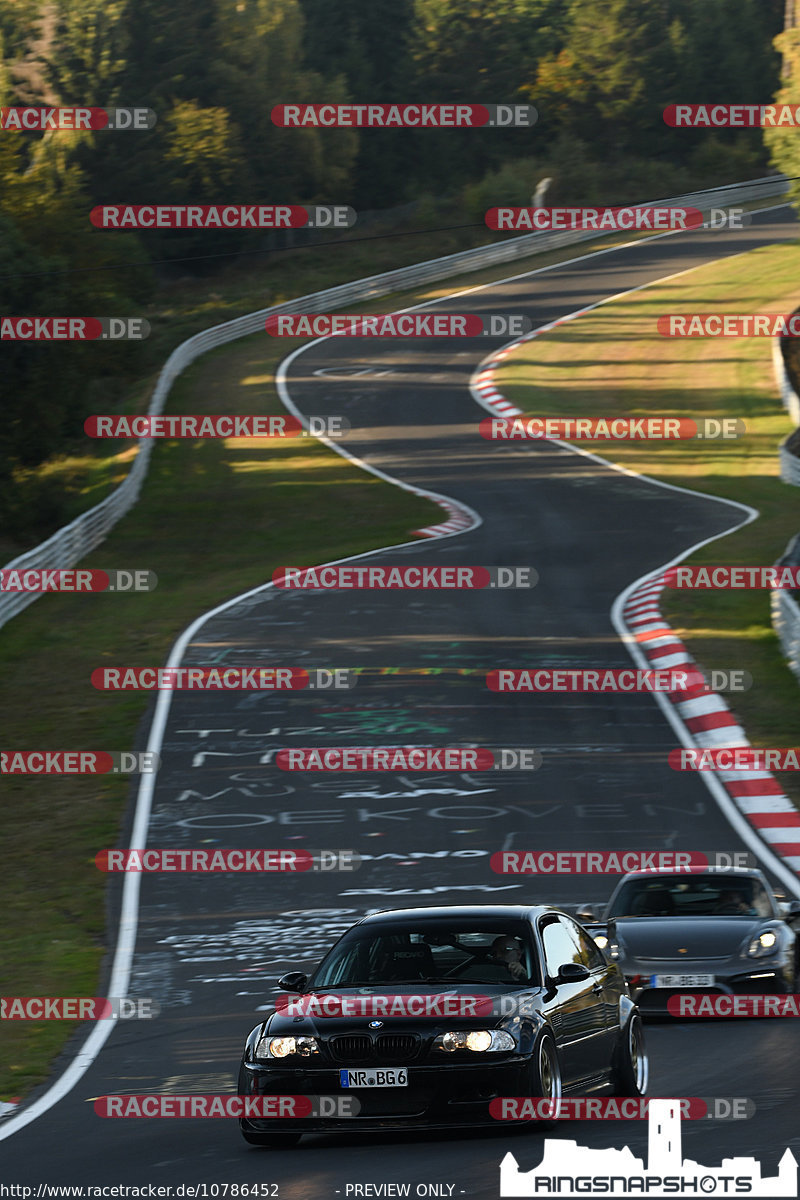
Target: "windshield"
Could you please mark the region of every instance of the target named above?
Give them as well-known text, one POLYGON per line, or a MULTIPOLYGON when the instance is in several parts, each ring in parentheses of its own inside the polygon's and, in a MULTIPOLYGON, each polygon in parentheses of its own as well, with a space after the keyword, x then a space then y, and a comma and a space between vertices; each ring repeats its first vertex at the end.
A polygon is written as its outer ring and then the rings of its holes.
POLYGON ((427 923, 416 928, 378 927, 358 927, 346 935, 328 954, 309 982, 309 990, 352 986, 437 984, 446 987, 463 982, 520 985, 539 982, 529 927, 522 922, 507 921, 483 924, 427 923))
POLYGON ((714 874, 708 875, 659 876, 632 879, 623 885, 609 907, 608 917, 725 916, 773 917, 774 913, 769 897, 762 883, 756 878, 714 874))

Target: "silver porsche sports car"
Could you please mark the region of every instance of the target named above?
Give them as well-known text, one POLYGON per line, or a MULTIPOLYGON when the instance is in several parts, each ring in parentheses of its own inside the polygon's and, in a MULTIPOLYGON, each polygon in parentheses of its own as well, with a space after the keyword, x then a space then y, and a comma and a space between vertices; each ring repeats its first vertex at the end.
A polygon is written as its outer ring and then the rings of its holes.
POLYGON ((780 904, 760 870, 745 869, 683 873, 632 872, 624 876, 613 893, 599 922, 587 909, 580 910, 580 919, 607 955, 620 963, 631 993, 641 1011, 666 1012, 669 997, 689 990, 733 994, 793 993, 800 990, 800 942, 791 926, 800 918, 800 900, 780 904))

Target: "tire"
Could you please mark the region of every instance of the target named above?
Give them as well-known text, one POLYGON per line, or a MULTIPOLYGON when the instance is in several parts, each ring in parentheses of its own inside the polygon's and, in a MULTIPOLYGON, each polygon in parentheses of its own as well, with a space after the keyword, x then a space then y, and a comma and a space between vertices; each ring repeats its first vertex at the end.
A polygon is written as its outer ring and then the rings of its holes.
POLYGON ((240 1130, 243 1138, 248 1144, 265 1149, 287 1149, 296 1145, 303 1134, 289 1131, 270 1133, 253 1131, 245 1128, 244 1124, 240 1121, 240 1130))
POLYGON ((530 1076, 530 1096, 540 1097, 553 1102, 553 1117, 546 1117, 532 1123, 540 1128, 553 1126, 560 1112, 560 1104, 562 1093, 562 1083, 560 1066, 555 1042, 550 1032, 544 1032, 540 1037, 535 1047, 530 1076))
POLYGON ((617 1064, 613 1073, 614 1090, 616 1095, 633 1097, 646 1096, 649 1078, 649 1060, 646 1048, 642 1020, 638 1013, 634 1013, 629 1019, 623 1031, 623 1038, 617 1064))

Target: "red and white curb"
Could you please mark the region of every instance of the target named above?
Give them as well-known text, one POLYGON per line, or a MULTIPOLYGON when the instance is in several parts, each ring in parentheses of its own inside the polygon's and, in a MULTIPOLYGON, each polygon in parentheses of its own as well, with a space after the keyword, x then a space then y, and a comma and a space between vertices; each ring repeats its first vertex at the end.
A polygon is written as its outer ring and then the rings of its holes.
MULTIPOLYGON (((769 771, 718 770, 702 772, 703 776, 714 776, 728 799, 760 841, 796 876, 800 875, 800 813, 769 771)), ((658 598, 664 589, 660 573, 643 579, 623 601, 619 615, 624 631, 650 664, 659 668, 672 668, 695 663, 685 646, 664 619, 658 607, 658 598)), ((665 695, 685 733, 684 742, 703 748, 750 745, 745 732, 720 695, 697 688, 665 695)), ((595 303, 541 327, 508 344, 484 359, 473 376, 469 387, 474 400, 494 415, 504 417, 524 415, 497 390, 493 375, 508 355, 526 342, 599 306, 595 303)), ((558 439, 546 439, 604 465, 671 490, 702 496, 699 492, 649 478, 558 439)), ((735 502, 729 502, 737 508, 748 508, 735 502)), ((753 520, 757 513, 749 509, 753 520)))
POLYGON ((448 519, 444 522, 412 531, 417 535, 436 538, 464 531, 474 527, 475 523, 470 511, 451 499, 445 499, 437 495, 426 492, 420 490, 419 495, 433 501, 448 513, 448 519))
POLYGON ((493 378, 496 370, 509 355, 525 343, 558 326, 572 320, 599 305, 593 304, 557 320, 541 326, 504 346, 484 359, 470 381, 470 390, 474 398, 485 408, 495 415, 501 417, 513 417, 523 415, 523 411, 511 402, 498 391, 493 378))
MULTIPOLYGON (((720 770, 715 772, 728 794, 754 830, 796 873, 800 873, 800 814, 769 771, 720 770)), ((646 581, 633 591, 623 606, 622 620, 652 666, 657 669, 696 665, 685 646, 660 613, 658 599, 664 586, 657 578, 646 581)), ((703 749, 750 745, 744 730, 719 694, 705 692, 701 686, 666 694, 695 743, 703 749)))

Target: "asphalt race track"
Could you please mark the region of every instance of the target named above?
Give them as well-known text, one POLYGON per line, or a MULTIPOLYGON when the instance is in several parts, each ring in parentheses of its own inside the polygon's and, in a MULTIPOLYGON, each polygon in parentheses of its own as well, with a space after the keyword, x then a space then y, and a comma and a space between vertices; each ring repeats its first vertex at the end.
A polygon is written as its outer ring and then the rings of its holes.
MULTIPOLYGON (((494 342, 434 339, 405 342, 338 338, 313 344, 290 363, 286 383, 292 401, 304 415, 342 413, 354 426, 345 447, 386 474, 459 500, 479 513, 483 523, 464 534, 368 556, 372 564, 533 565, 541 576, 534 590, 316 593, 264 590, 212 617, 191 639, 184 664, 364 667, 353 691, 280 693, 173 693, 147 840, 151 847, 353 848, 366 858, 357 873, 144 876, 130 994, 155 997, 163 1007, 158 1021, 120 1023, 77 1085, 48 1111, 0 1143, 0 1182, 76 1184, 277 1183, 285 1199, 345 1197, 348 1184, 446 1184, 440 1195, 497 1197, 499 1162, 510 1148, 526 1170, 540 1159, 541 1134, 530 1130, 439 1136, 305 1138, 297 1149, 267 1153, 244 1145, 235 1121, 103 1120, 93 1113, 92 1099, 105 1094, 233 1092, 241 1044, 276 990, 273 982, 285 969, 311 966, 339 932, 368 909, 462 901, 600 902, 614 881, 597 878, 516 879, 492 873, 488 856, 499 849, 742 849, 699 775, 674 773, 666 764, 675 736, 650 695, 497 695, 484 687, 483 672, 497 667, 630 666, 609 616, 613 601, 628 584, 696 542, 737 526, 742 516, 730 506, 632 479, 554 444, 485 442, 476 430, 485 413, 470 398, 467 381, 494 342), (536 747, 544 757, 540 771, 479 774, 289 774, 263 758, 281 746, 414 744, 536 747), (382 667, 441 669, 439 674, 377 675, 382 667)), ((797 1067, 798 1030, 793 1021, 650 1023, 651 1095, 750 1097, 758 1110, 749 1122, 683 1122, 684 1154, 711 1166, 727 1155, 755 1153, 770 1176, 787 1144, 800 1156, 797 1067)), ((664 237, 499 283, 430 307, 452 312, 525 313, 537 327, 600 299, 706 262, 798 235, 787 208, 759 215, 747 231, 664 237)), ((647 1124, 582 1122, 546 1133, 590 1146, 623 1146, 646 1158, 647 1124)), ((57 1064, 56 1079, 80 1050, 83 1034, 57 1064)), ((121 890, 118 876, 111 886, 114 929, 121 890)))

